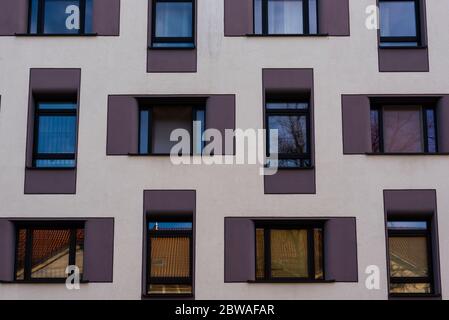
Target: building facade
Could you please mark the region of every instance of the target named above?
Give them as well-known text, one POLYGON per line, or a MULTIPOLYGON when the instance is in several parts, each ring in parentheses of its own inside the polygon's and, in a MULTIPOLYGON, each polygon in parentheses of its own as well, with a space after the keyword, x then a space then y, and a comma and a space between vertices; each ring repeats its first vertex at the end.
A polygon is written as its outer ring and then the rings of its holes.
POLYGON ((432 0, 0 0, 0 299, 362 299, 448 299, 449 271, 448 197, 449 113, 449 45, 448 2, 432 0), (217 132, 221 137, 212 140, 230 148, 214 148, 213 157, 235 159, 242 154, 238 139, 225 139, 227 130, 277 129, 277 135, 264 138, 264 164, 174 164, 170 156, 176 143, 169 138, 175 128, 189 134, 187 160, 199 159, 209 143, 198 138, 198 132, 217 132), (67 273, 76 282, 80 279, 79 290, 66 287, 67 273), (277 167, 277 173, 261 175, 263 167, 277 167))

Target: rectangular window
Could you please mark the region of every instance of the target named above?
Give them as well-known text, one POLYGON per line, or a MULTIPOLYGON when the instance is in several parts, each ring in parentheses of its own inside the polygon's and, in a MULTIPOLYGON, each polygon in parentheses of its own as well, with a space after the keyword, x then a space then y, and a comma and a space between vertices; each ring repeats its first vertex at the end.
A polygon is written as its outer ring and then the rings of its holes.
POLYGON ((77 108, 76 103, 59 102, 38 102, 36 105, 35 118, 33 166, 40 168, 71 168, 75 167, 76 138, 77 128, 77 108))
POLYGON ((376 106, 371 109, 371 127, 372 147, 373 153, 434 153, 438 152, 436 120, 436 111, 434 107, 426 106, 411 106, 376 106))
POLYGON ((390 271, 390 294, 433 294, 433 288, 432 253, 431 236, 429 222, 425 221, 388 221, 387 225, 388 229, 389 259, 390 271))
POLYGON ((267 35, 276 34, 290 35, 313 34, 318 34, 317 1, 319 0, 254 0, 254 33, 267 35))
POLYGON ((195 0, 153 0, 152 5, 152 47, 157 48, 194 48, 195 3, 195 0))
POLYGON ((15 280, 20 281, 42 282, 63 281, 67 278, 66 269, 69 266, 77 266, 82 277, 83 269, 84 239, 84 227, 79 224, 54 226, 54 224, 42 225, 34 225, 18 226, 16 238, 16 251, 15 280))
POLYGON ((277 281, 320 280, 324 279, 323 246, 323 230, 321 226, 298 226, 296 227, 285 224, 270 226, 262 224, 256 227, 256 280, 277 281))
POLYGON ((29 34, 81 34, 92 33, 92 22, 93 0, 30 0, 29 19, 29 34))
POLYGON ((193 292, 192 288, 193 286, 193 244, 192 239, 193 235, 192 221, 181 219, 150 219, 147 226, 148 230, 148 248, 147 259, 148 263, 147 290, 147 295, 158 295, 165 296, 169 295, 182 296, 191 296, 193 292))
POLYGON ((310 133, 310 112, 309 103, 303 101, 269 100, 266 104, 266 127, 268 131, 267 136, 267 157, 269 158, 277 152, 278 156, 278 161, 269 159, 269 166, 274 166, 290 168, 305 168, 311 166, 310 133), (273 134, 272 130, 277 130, 278 140, 273 134))
POLYGON ((420 7, 419 0, 379 0, 380 12, 380 45, 385 47, 398 46, 415 47, 421 45, 420 28, 420 7))
POLYGON ((159 106, 145 107, 140 109, 139 154, 168 155, 172 153, 172 149, 179 141, 170 141, 170 136, 173 131, 179 129, 183 129, 188 132, 191 140, 190 146, 190 150, 183 150, 183 154, 201 154, 205 143, 202 140, 202 136, 205 129, 205 111, 204 107, 190 106, 178 106, 170 105, 168 106, 159 106))

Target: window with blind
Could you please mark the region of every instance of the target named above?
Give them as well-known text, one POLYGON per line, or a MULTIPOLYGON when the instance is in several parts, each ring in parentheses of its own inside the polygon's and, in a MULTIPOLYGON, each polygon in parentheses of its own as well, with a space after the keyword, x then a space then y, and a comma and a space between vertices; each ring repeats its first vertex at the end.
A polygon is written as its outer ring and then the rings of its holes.
POLYGON ((271 225, 268 223, 260 223, 256 228, 256 281, 278 281, 282 282, 307 281, 324 280, 323 247, 323 228, 319 225, 299 225, 293 226, 288 223, 283 223, 271 225))
POLYGON ((389 287, 389 291, 392 295, 415 294, 433 294, 433 283, 432 252, 431 233, 429 222, 425 221, 388 221, 387 225, 388 229, 389 263, 390 280, 389 287))
POLYGON ((34 139, 33 166, 39 168, 71 168, 75 167, 76 140, 77 126, 77 109, 76 102, 38 102, 35 110, 34 139))
POLYGON ((57 226, 53 224, 28 224, 26 225, 18 226, 16 238, 16 249, 15 280, 27 282, 56 282, 63 281, 67 278, 66 269, 69 266, 78 266, 81 279, 83 272, 84 238, 84 228, 83 224, 69 224, 57 226))
POLYGON ((162 220, 153 220, 148 223, 148 232, 147 239, 148 243, 147 262, 147 269, 148 274, 147 279, 147 294, 153 296, 191 296, 193 292, 193 281, 192 270, 193 266, 192 227, 192 222, 179 220, 166 219, 162 220))

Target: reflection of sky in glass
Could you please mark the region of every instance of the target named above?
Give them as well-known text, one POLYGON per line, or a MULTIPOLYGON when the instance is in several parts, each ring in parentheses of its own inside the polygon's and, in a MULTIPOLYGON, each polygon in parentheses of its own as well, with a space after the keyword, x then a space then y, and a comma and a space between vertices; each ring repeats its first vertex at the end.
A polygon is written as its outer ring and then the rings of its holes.
POLYGON ((39 118, 38 135, 38 153, 75 153, 75 148, 76 116, 45 116, 41 115, 39 118))
POLYGON ((388 221, 387 224, 388 228, 397 229, 415 229, 423 230, 427 229, 427 222, 423 221, 388 221))
POLYGON ((139 153, 141 154, 145 154, 149 153, 148 147, 148 143, 149 123, 150 114, 149 110, 142 110, 140 113, 140 140, 139 153))
POLYGON ((149 222, 148 226, 150 231, 151 230, 191 230, 192 228, 192 222, 149 222))
POLYGON ((76 29, 67 29, 66 24, 66 20, 71 15, 66 13, 66 8, 71 5, 80 6, 79 0, 46 0, 45 3, 44 16, 45 14, 44 23, 44 33, 63 34, 75 34, 80 32, 76 29))
POLYGON ((202 136, 204 132, 205 128, 205 111, 200 109, 201 110, 194 110, 195 113, 196 111, 196 122, 200 122, 199 126, 199 133, 195 140, 194 145, 194 153, 197 154, 202 154, 203 149, 204 147, 204 143, 202 139, 202 136))
POLYGON ((381 36, 386 37, 413 37, 417 35, 416 24, 415 5, 414 1, 382 1, 380 4, 380 22, 381 36))
POLYGON ((192 37, 192 3, 188 2, 158 2, 156 5, 156 31, 155 33, 157 37, 192 37))
POLYGON ((282 109, 289 109, 306 110, 308 107, 308 103, 287 102, 286 102, 269 102, 271 103, 267 103, 267 109, 271 110, 282 109))
POLYGON ((268 0, 268 34, 303 34, 303 7, 302 0, 286 0, 282 1, 276 0, 268 0))

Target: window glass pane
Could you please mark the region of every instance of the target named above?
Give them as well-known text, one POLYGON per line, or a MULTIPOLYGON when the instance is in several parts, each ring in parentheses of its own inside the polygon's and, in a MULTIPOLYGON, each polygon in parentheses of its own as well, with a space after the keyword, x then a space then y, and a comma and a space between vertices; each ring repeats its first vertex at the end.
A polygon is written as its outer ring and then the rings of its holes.
POLYGON ((33 34, 37 33, 38 17, 38 1, 40 0, 32 0, 30 4, 30 17, 29 28, 29 32, 33 34))
POLYGON ((40 111, 41 110, 76 110, 76 103, 39 103, 38 107, 40 111))
POLYGON ((149 230, 154 230, 152 231, 161 230, 192 230, 192 222, 149 222, 149 230))
POLYGON ((390 277, 426 277, 429 275, 428 264, 427 237, 394 237, 390 236, 389 239, 390 263, 390 277))
POLYGON ((303 34, 303 7, 302 0, 268 0, 268 30, 269 34, 303 34))
MULTIPOLYGON (((153 107, 152 112, 152 153, 157 154, 170 154, 172 147, 178 143, 178 141, 170 141, 171 132, 177 129, 184 129, 188 131, 191 138, 192 134, 192 109, 187 107, 176 107, 168 106, 166 107, 153 107)), ((184 151, 190 153, 189 149, 184 151)))
POLYGON ((95 0, 86 0, 85 22, 85 33, 93 33, 93 1, 95 0))
POLYGON ((149 153, 148 144, 149 124, 150 118, 149 120, 150 114, 151 113, 147 110, 142 110, 140 113, 140 130, 139 149, 139 153, 142 154, 147 154, 149 153))
POLYGON ((43 115, 39 116, 38 137, 38 153, 75 153, 76 128, 76 116, 52 116, 43 115))
POLYGON ((407 283, 409 284, 404 283, 398 284, 400 283, 391 283, 390 286, 390 293, 397 293, 401 294, 414 293, 414 294, 419 293, 427 294, 432 293, 432 289, 430 283, 407 283))
POLYGON ((308 0, 309 2, 309 33, 312 34, 317 34, 318 32, 318 28, 317 13, 318 15, 317 8, 317 0, 308 0))
POLYGON ((150 276, 154 278, 186 278, 190 277, 190 238, 188 237, 178 236, 180 237, 150 237, 151 247, 150 266, 150 276))
POLYGON ((371 124, 371 134, 372 148, 372 152, 380 152, 380 138, 379 117, 379 111, 377 110, 371 110, 370 114, 371 124))
MULTIPOLYGON (((278 115, 274 116, 269 116, 268 123, 268 130, 277 129, 278 131, 278 154, 303 154, 309 152, 307 144, 307 123, 306 116, 291 116, 278 115)), ((276 151, 274 147, 276 142, 270 133, 270 153, 274 153, 276 151)))
POLYGON ((264 241, 264 229, 262 229, 258 228, 257 230, 256 228, 256 278, 257 278, 261 279, 265 277, 265 273, 264 269, 265 261, 264 257, 265 253, 264 252, 265 248, 264 241))
POLYGON ((324 277, 323 262, 323 234, 322 229, 315 229, 313 230, 314 238, 314 253, 315 275, 315 279, 323 279, 324 277))
POLYGON ((156 2, 156 28, 155 33, 156 37, 192 37, 192 2, 156 2))
POLYGON ((384 146, 385 152, 423 152, 422 122, 421 115, 421 107, 417 106, 412 106, 408 107, 385 107, 383 114, 384 146))
POLYGON ((387 225, 389 229, 411 229, 426 230, 427 228, 427 222, 423 221, 388 221, 387 225))
POLYGON ((33 230, 32 249, 32 263, 31 278, 66 278, 65 270, 69 263, 70 231, 66 229, 64 230, 33 230))
POLYGON ((308 103, 294 102, 270 102, 266 104, 267 109, 270 110, 288 109, 307 110, 308 108, 308 103))
POLYGON ((262 0, 255 0, 254 3, 254 33, 257 34, 262 34, 262 0))
POLYGON ((75 34, 79 33, 80 27, 80 0, 44 0, 44 33, 52 34, 75 34))
POLYGON ((382 37, 413 37, 417 35, 416 22, 415 1, 380 1, 380 31, 382 37))
POLYGON ((307 230, 271 230, 271 272, 273 278, 297 278, 308 277, 308 267, 307 254, 308 248, 307 239, 307 230))
POLYGON ((426 122, 427 128, 427 132, 428 152, 433 153, 437 152, 437 145, 436 130, 436 126, 435 111, 432 109, 426 109, 426 114, 427 124, 426 122))
POLYGON ((27 233, 26 229, 20 229, 18 232, 18 241, 16 249, 16 279, 19 280, 24 280, 25 255, 26 239, 27 233))

